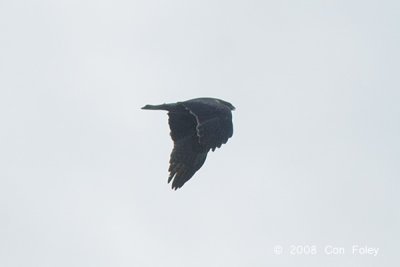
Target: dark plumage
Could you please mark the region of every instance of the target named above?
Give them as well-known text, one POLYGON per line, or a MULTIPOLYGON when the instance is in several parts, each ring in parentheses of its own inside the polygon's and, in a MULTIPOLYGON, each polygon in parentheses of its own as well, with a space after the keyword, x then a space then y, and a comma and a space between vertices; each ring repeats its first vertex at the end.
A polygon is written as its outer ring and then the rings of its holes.
POLYGON ((170 158, 169 174, 168 183, 172 180, 172 188, 176 190, 181 187, 199 170, 206 160, 207 154, 210 150, 214 151, 218 147, 225 143, 233 134, 232 116, 231 111, 235 109, 233 105, 223 100, 212 98, 197 98, 195 99, 175 103, 156 105, 146 105, 141 109, 156 110, 164 110, 168 111, 170 131, 171 138, 174 142, 174 146, 170 158))

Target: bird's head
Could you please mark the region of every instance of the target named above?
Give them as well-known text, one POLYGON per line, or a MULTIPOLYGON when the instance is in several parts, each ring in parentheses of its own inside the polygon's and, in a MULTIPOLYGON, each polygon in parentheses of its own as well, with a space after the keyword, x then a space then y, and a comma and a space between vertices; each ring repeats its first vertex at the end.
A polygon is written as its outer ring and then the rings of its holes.
POLYGON ((235 111, 235 107, 230 103, 226 101, 219 99, 217 99, 218 102, 224 105, 229 108, 229 109, 233 111, 234 109, 235 111))

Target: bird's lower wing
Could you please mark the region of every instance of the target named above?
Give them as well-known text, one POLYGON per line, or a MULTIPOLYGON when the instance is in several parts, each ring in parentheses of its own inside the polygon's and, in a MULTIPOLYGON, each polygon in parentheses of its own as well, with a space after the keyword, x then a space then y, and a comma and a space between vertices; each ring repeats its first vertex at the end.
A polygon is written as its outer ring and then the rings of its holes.
POLYGON ((171 154, 170 163, 169 169, 170 175, 168 179, 168 183, 172 181, 172 188, 176 190, 184 185, 201 167, 204 163, 206 159, 208 150, 205 152, 201 151, 197 138, 194 134, 193 136, 189 136, 179 140, 175 141, 173 150, 171 154))

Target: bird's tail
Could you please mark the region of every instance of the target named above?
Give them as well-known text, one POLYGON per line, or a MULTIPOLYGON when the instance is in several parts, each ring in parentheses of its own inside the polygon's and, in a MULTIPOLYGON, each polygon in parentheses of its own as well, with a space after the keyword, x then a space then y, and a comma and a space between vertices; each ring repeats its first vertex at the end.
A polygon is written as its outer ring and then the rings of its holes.
POLYGON ((163 104, 159 105, 146 105, 140 109, 153 110, 165 110, 169 111, 170 109, 170 105, 168 104, 163 104))

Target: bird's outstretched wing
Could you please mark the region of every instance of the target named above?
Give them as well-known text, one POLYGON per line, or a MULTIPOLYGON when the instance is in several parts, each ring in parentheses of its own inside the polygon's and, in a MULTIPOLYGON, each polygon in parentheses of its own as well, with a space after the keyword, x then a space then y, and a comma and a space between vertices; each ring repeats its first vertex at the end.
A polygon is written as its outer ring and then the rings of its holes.
POLYGON ((217 148, 220 148, 223 143, 224 145, 233 134, 233 128, 231 120, 227 120, 216 117, 205 121, 198 124, 197 129, 197 133, 199 140, 199 142, 205 146, 213 151, 217 148))
POLYGON ((198 137, 199 141, 205 148, 214 150, 227 142, 229 138, 233 136, 233 128, 231 111, 226 107, 212 102, 207 105, 207 108, 204 108, 204 102, 185 102, 181 104, 195 117, 196 121, 196 133, 198 137))
POLYGON ((170 157, 170 163, 169 170, 170 174, 168 179, 168 183, 172 181, 172 188, 176 189, 181 187, 199 170, 206 160, 208 149, 205 149, 199 142, 196 129, 197 124, 196 119, 187 109, 180 105, 178 105, 168 112, 169 120, 169 125, 171 130, 170 134, 174 142, 174 147, 170 157))
POLYGON ((201 167, 204 163, 206 159, 208 150, 206 151, 202 151, 196 135, 187 136, 176 141, 174 141, 174 147, 170 159, 170 164, 169 169, 170 175, 168 179, 168 184, 173 178, 172 185, 172 189, 177 189, 183 186, 201 167))

